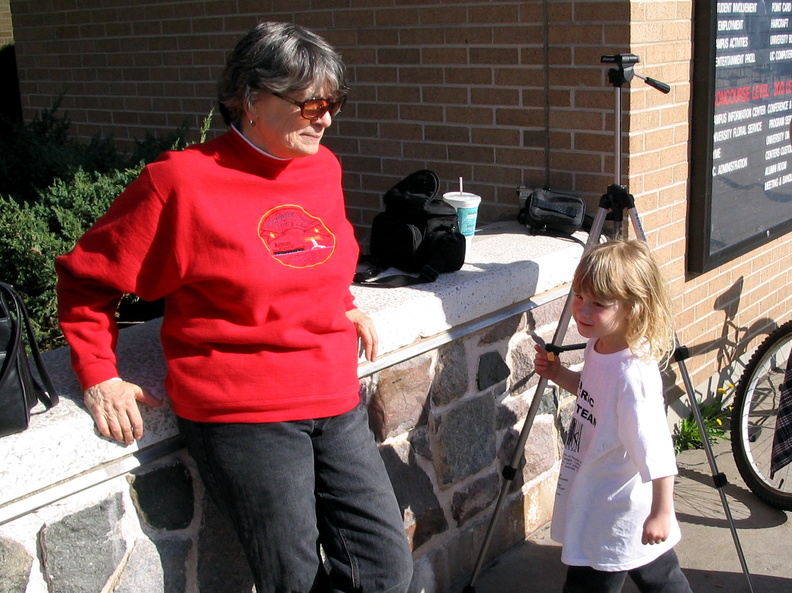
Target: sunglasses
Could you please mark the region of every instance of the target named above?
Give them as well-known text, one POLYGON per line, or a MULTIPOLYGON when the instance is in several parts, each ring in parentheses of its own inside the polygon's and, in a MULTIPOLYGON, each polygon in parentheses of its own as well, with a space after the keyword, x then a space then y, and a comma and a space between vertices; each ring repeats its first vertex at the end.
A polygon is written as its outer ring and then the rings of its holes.
POLYGON ((341 110, 347 99, 346 94, 337 97, 319 98, 310 98, 304 101, 299 101, 283 95, 277 92, 272 92, 273 95, 300 108, 301 116, 305 119, 311 120, 321 118, 324 114, 329 112, 332 117, 336 116, 341 110))

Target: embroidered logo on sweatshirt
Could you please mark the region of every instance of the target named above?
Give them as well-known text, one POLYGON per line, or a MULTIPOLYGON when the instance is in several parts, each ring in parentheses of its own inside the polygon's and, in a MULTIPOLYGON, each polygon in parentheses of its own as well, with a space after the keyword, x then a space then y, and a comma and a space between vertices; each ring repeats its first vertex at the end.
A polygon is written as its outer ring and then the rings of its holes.
POLYGON ((320 219, 310 214, 298 205, 288 204, 273 208, 262 216, 258 225, 258 234, 267 249, 276 260, 289 267, 302 268, 319 265, 327 261, 333 254, 336 244, 336 237, 320 219))

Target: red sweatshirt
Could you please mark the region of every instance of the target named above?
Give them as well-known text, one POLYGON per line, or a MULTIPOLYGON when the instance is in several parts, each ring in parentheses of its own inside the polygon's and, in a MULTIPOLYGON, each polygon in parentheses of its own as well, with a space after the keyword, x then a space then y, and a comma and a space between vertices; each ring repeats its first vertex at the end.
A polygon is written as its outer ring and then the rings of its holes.
POLYGON ((356 330, 344 313, 354 307, 349 289, 359 250, 344 210, 340 164, 324 146, 317 154, 284 162, 260 153, 233 129, 216 139, 181 151, 164 153, 157 162, 148 165, 68 254, 57 258, 60 325, 72 349, 72 366, 84 389, 118 374, 114 350, 117 336, 114 314, 120 295, 131 292, 146 300, 166 299, 161 339, 168 368, 166 387, 177 415, 194 421, 261 422, 327 417, 352 409, 358 402, 356 330))

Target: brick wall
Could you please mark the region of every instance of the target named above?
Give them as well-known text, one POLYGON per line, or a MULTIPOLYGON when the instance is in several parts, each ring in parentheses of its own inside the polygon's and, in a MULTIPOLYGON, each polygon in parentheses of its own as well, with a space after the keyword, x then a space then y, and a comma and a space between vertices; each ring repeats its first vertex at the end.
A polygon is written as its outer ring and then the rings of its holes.
POLYGON ((10 6, 10 0, 0 0, 0 49, 14 42, 11 11, 10 6))
POLYGON ((624 88, 624 145, 623 180, 633 193, 650 244, 660 256, 676 298, 680 339, 698 355, 688 363, 698 386, 744 351, 754 335, 789 318, 789 273, 784 262, 792 242, 787 236, 696 278, 685 276, 693 5, 692 1, 483 1, 417 0, 321 2, 321 9, 306 0, 286 0, 223 2, 113 1, 15 0, 12 4, 23 100, 27 116, 51 105, 60 92, 78 135, 111 134, 120 140, 142 137, 147 130, 173 128, 186 121, 194 131, 215 103, 215 84, 227 53, 238 37, 260 19, 293 20, 318 31, 340 50, 349 69, 352 91, 350 104, 337 119, 326 142, 342 157, 350 214, 362 244, 367 245, 369 222, 381 208, 381 194, 402 176, 418 168, 430 167, 439 174, 445 191, 462 175, 468 189, 483 195, 482 220, 516 215, 515 186, 548 184, 583 195, 595 209, 599 197, 614 180, 614 90, 600 61, 601 55, 630 52, 639 55, 638 73, 672 84, 667 96, 636 79, 624 88))

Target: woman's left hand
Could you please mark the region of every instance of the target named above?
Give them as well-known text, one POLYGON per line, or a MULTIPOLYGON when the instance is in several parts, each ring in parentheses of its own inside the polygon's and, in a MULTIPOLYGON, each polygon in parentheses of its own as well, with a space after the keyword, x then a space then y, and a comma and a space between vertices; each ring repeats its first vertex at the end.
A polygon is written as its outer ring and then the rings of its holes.
POLYGON ((376 360, 378 345, 378 338, 375 326, 369 316, 359 309, 353 309, 346 312, 347 316, 354 325, 358 336, 362 344, 362 348, 367 360, 372 361, 376 360))

